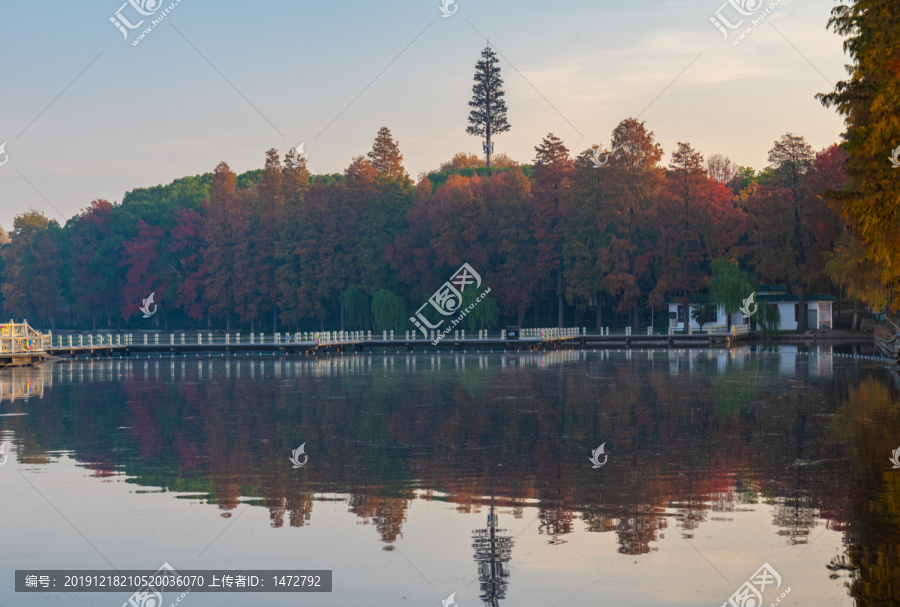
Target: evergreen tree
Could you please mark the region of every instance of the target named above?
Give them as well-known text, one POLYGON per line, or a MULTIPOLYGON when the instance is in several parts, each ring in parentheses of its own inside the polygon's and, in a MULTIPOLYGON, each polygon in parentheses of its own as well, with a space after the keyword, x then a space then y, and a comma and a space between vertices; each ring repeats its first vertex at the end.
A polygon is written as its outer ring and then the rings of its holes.
POLYGON ((398 143, 394 140, 388 127, 381 127, 378 132, 372 149, 367 155, 370 160, 372 165, 380 175, 391 178, 401 178, 406 176, 405 170, 402 164, 403 155, 400 152, 398 143))
POLYGON ((508 131, 510 127, 506 117, 507 107, 504 100, 503 81, 500 75, 500 70, 495 52, 488 46, 482 52, 482 59, 476 64, 475 83, 473 87, 473 99, 468 103, 472 109, 469 118, 470 125, 467 129, 467 133, 476 136, 485 138, 484 148, 487 167, 491 167, 492 144, 491 140, 492 136, 508 131))

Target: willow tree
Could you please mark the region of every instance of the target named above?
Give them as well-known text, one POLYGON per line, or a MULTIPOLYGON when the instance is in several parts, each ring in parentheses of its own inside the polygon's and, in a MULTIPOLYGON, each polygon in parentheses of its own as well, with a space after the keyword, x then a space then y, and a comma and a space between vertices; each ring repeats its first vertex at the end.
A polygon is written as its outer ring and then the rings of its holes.
POLYGON ((723 306, 728 319, 728 328, 731 328, 731 315, 739 311, 745 300, 755 289, 754 281, 750 274, 740 268, 736 262, 719 258, 713 261, 711 267, 713 276, 709 284, 709 290, 712 301, 723 306))
POLYGON ((405 326, 409 326, 408 323, 405 305, 401 297, 390 291, 385 289, 380 289, 373 294, 371 308, 376 330, 381 331, 395 331, 399 332, 405 326))
POLYGON ((484 149, 487 167, 491 168, 492 143, 491 136, 508 131, 510 127, 506 117, 507 107, 504 100, 503 81, 500 75, 500 70, 495 52, 488 46, 482 51, 481 60, 477 62, 473 88, 473 97, 468 106, 473 108, 470 113, 469 120, 470 125, 467 129, 468 134, 485 138, 484 149))

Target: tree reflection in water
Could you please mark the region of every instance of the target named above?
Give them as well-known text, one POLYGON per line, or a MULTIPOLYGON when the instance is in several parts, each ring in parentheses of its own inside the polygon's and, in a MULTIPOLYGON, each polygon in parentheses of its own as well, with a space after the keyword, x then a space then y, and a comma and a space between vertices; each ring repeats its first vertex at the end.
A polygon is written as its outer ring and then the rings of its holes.
MULTIPOLYGON (((900 446, 900 400, 897 375, 848 359, 830 359, 801 353, 752 353, 746 350, 630 353, 572 351, 499 355, 444 354, 433 364, 417 356, 347 356, 315 359, 243 359, 78 362, 41 368, 0 372, 2 395, 9 395, 0 418, 0 437, 13 442, 17 461, 49 466, 53 454, 64 450, 100 479, 126 474, 129 483, 203 497, 229 516, 241 503, 268 508, 272 528, 312 525, 314 501, 344 499, 360 523, 370 525, 388 550, 401 538, 411 505, 438 492, 460 512, 470 512, 480 504, 480 495, 496 495, 496 503, 522 518, 524 509, 536 507, 540 533, 552 546, 564 545, 580 519, 588 532, 614 533, 618 552, 629 556, 655 551, 671 518, 673 526, 686 540, 710 520, 727 520, 728 514, 755 504, 772 505, 772 522, 787 544, 812 544, 823 519, 829 528, 845 534, 846 553, 820 565, 844 580, 858 606, 900 604, 900 471, 890 470, 889 451, 900 446), (593 470, 587 456, 605 440, 610 461, 601 470, 593 470), (294 471, 287 456, 306 440, 309 465, 294 471)), ((507 597, 513 540, 497 527, 493 497, 488 525, 472 534, 482 599, 493 606, 507 597)))

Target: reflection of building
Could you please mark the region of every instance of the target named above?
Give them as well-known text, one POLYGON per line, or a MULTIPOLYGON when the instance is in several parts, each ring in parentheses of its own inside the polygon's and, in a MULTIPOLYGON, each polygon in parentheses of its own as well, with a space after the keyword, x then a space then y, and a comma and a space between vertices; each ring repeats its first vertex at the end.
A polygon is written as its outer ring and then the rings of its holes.
MULTIPOLYGON (((43 398, 45 373, 41 369, 27 368, 14 368, 0 372, 0 402, 7 400, 14 402, 18 399, 27 399, 33 396, 43 398)), ((48 380, 52 377, 47 373, 48 380)))
POLYGON ((497 529, 498 519, 492 496, 490 510, 488 516, 486 529, 477 529, 473 531, 474 542, 472 546, 475 550, 475 560, 478 566, 480 586, 482 592, 481 597, 485 604, 494 607, 498 606, 500 600, 506 597, 509 574, 509 569, 507 564, 510 560, 513 543, 513 537, 497 535, 506 529, 497 529))

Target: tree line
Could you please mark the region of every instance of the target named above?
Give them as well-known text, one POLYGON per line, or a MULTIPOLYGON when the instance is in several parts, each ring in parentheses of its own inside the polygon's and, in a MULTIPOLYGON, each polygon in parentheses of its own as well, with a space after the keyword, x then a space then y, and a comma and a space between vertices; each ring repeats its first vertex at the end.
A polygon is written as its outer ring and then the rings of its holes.
POLYGON ((664 301, 694 302, 729 275, 748 283, 779 283, 803 298, 807 292, 833 291, 846 264, 835 264, 835 252, 845 240, 844 224, 823 196, 845 186, 844 153, 836 144, 816 153, 802 137, 788 133, 773 144, 767 169, 757 172, 716 154, 707 159, 688 143, 680 143, 665 166, 662 149, 644 123, 628 118, 614 128, 609 153, 595 146, 574 154, 552 133, 539 142, 532 165, 520 165, 500 153, 489 167, 476 155, 458 154, 435 171, 412 181, 403 166, 399 145, 386 127, 380 130, 368 155, 355 157, 341 175, 310 175, 304 156, 267 151, 264 168, 237 176, 224 161, 210 174, 179 179, 168 185, 130 190, 119 205, 98 199, 63 226, 36 210, 19 214, 0 252, 0 307, 7 316, 50 327, 169 325, 230 330, 411 329, 409 316, 465 262, 477 270, 492 293, 467 320, 471 328, 492 328, 505 322, 528 326, 629 324, 638 329, 664 301), (142 319, 139 306, 152 291, 160 311, 150 320, 142 319))

